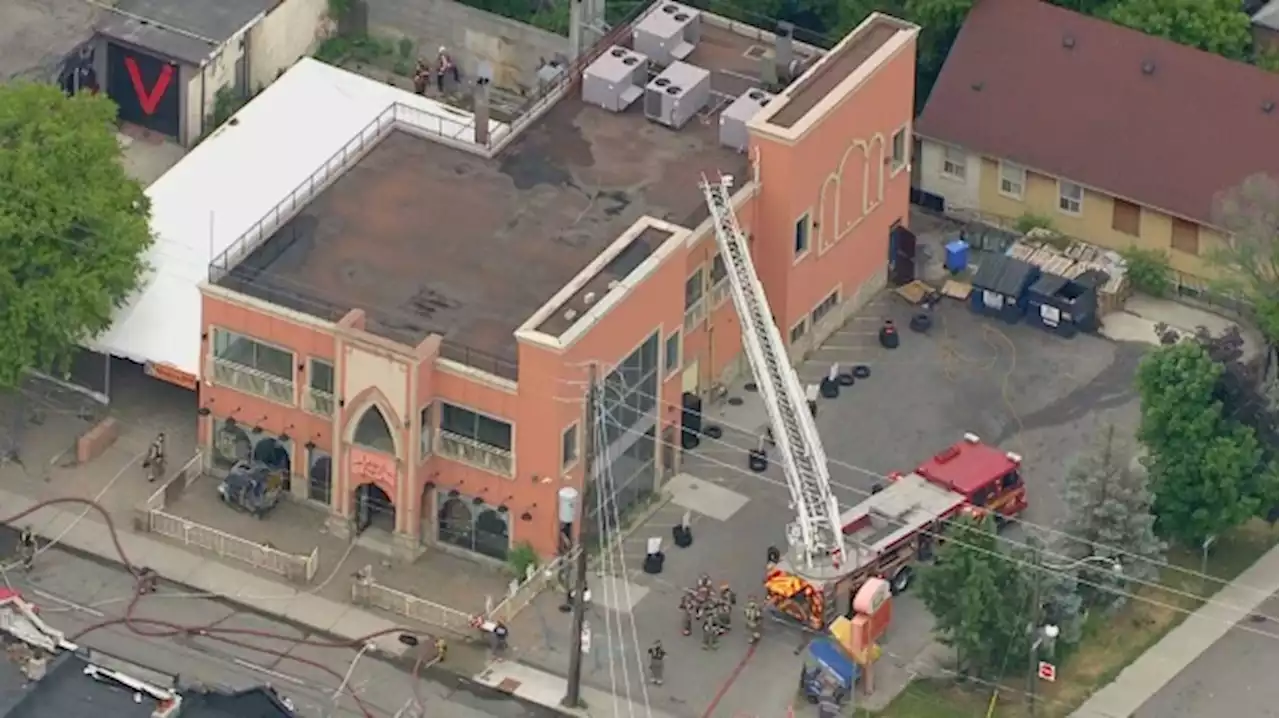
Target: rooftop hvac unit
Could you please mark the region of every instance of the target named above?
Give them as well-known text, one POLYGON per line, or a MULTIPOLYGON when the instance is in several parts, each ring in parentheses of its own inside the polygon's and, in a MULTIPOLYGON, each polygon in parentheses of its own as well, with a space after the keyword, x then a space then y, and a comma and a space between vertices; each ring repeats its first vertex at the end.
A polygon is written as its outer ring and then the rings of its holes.
POLYGON ((648 79, 649 60, 643 55, 623 47, 615 46, 610 48, 594 61, 583 73, 582 98, 585 103, 592 104, 613 112, 622 112, 642 96, 644 85, 648 79))
POLYGON ((673 128, 680 128, 709 104, 711 89, 711 73, 705 69, 682 62, 674 62, 645 87, 644 114, 650 119, 673 128))
POLYGON ((724 109, 720 116, 719 138, 722 145, 745 152, 748 144, 748 135, 747 124, 775 95, 760 89, 751 89, 740 96, 724 109))
POLYGON ((677 3, 663 2, 639 21, 633 31, 633 47, 650 58, 657 66, 664 67, 674 62, 687 59, 692 53, 700 38, 700 11, 677 3))

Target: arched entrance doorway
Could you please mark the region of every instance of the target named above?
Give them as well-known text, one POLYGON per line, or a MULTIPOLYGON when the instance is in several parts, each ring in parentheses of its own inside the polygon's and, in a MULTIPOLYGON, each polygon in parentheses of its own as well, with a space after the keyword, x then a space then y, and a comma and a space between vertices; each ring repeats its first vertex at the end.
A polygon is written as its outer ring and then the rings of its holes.
POLYGON ((372 528, 389 533, 394 533, 396 523, 395 516, 395 508, 391 499, 381 487, 373 483, 366 483, 356 487, 354 495, 356 526, 357 534, 372 528))

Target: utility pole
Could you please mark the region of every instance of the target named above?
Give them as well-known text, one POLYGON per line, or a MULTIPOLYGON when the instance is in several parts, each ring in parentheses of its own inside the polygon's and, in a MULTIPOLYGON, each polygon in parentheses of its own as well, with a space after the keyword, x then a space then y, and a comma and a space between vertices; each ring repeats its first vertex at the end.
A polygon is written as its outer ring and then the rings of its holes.
POLYGON ((1041 552, 1036 536, 1029 536, 1027 542, 1031 550, 1031 577, 1032 585, 1030 611, 1032 641, 1029 648, 1027 674, 1027 684, 1028 710, 1031 718, 1035 718, 1037 709, 1038 665, 1039 651, 1042 642, 1041 611, 1041 589, 1042 583, 1041 568, 1041 552))
POLYGON ((566 692, 561 705, 570 708, 577 708, 582 705, 581 686, 583 655, 583 633, 587 606, 586 595, 587 589, 588 559, 583 540, 583 517, 587 514, 582 499, 587 493, 588 483, 594 480, 596 445, 595 438, 597 418, 596 413, 597 389, 597 367, 592 363, 589 368, 588 388, 586 394, 583 424, 583 490, 579 494, 578 522, 575 545, 577 549, 572 609, 572 628, 570 661, 566 692))

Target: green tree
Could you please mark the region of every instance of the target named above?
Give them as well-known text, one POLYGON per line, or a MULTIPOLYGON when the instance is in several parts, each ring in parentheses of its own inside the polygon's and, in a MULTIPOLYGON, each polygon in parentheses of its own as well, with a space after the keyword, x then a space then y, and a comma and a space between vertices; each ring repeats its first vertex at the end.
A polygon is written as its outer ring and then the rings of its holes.
POLYGON ((1251 24, 1249 16, 1244 13, 1239 0, 1119 0, 1111 9, 1108 16, 1111 21, 1151 35, 1161 37, 1236 60, 1248 62, 1251 58, 1251 24))
POLYGON ((953 521, 947 532, 947 539, 938 547, 934 562, 922 568, 918 594, 935 619, 935 634, 939 641, 955 651, 961 671, 981 677, 997 677, 1008 667, 1007 656, 1025 656, 1030 648, 1028 629, 1032 584, 1026 577, 1023 564, 1001 553, 991 517, 977 520, 964 515, 953 521))
POLYGON ((1080 566, 1081 576, 1086 583, 1080 591, 1089 605, 1113 605, 1121 595, 1119 591, 1107 591, 1097 586, 1105 586, 1119 589, 1124 578, 1156 580, 1166 546, 1155 534, 1155 517, 1152 511, 1153 499, 1144 472, 1134 470, 1129 451, 1117 437, 1115 427, 1109 424, 1100 435, 1093 449, 1075 460, 1068 470, 1063 490, 1063 501, 1069 509, 1063 531, 1069 537, 1058 551, 1075 560, 1098 556, 1118 562, 1124 572, 1122 577, 1105 567, 1106 561, 1080 566))
POLYGON ((142 256, 151 243, 148 200, 138 184, 124 173, 115 129, 116 107, 104 96, 79 95, 69 98, 53 86, 20 83, 0 85, 0 255, 0 388, 13 388, 27 369, 62 370, 77 346, 108 329, 115 311, 138 287, 146 265, 142 256))
POLYGON ((1239 185, 1221 193, 1214 201, 1213 223, 1231 233, 1227 243, 1212 250, 1209 256, 1211 262, 1222 271, 1223 277, 1218 282, 1219 289, 1245 299, 1251 309, 1256 325, 1263 334, 1273 352, 1280 339, 1280 245, 1276 238, 1280 233, 1280 186, 1275 179, 1262 173, 1247 178, 1239 185))
POLYGON ((1162 535, 1194 546, 1243 522, 1260 509, 1257 469, 1263 454, 1251 429, 1225 416, 1222 403, 1216 396, 1223 368, 1198 343, 1187 341, 1162 347, 1145 357, 1139 367, 1137 383, 1141 400, 1141 421, 1138 436, 1149 452, 1143 460, 1150 477, 1158 529, 1162 535))

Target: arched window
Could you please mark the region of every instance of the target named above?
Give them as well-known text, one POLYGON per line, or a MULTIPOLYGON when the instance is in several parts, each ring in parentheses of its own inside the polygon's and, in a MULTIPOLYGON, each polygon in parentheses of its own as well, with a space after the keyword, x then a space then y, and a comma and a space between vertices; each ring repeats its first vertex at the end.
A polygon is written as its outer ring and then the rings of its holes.
POLYGON ((361 446, 390 454, 395 454, 395 443, 389 423, 378 406, 370 405, 357 423, 353 437, 353 442, 361 446))

